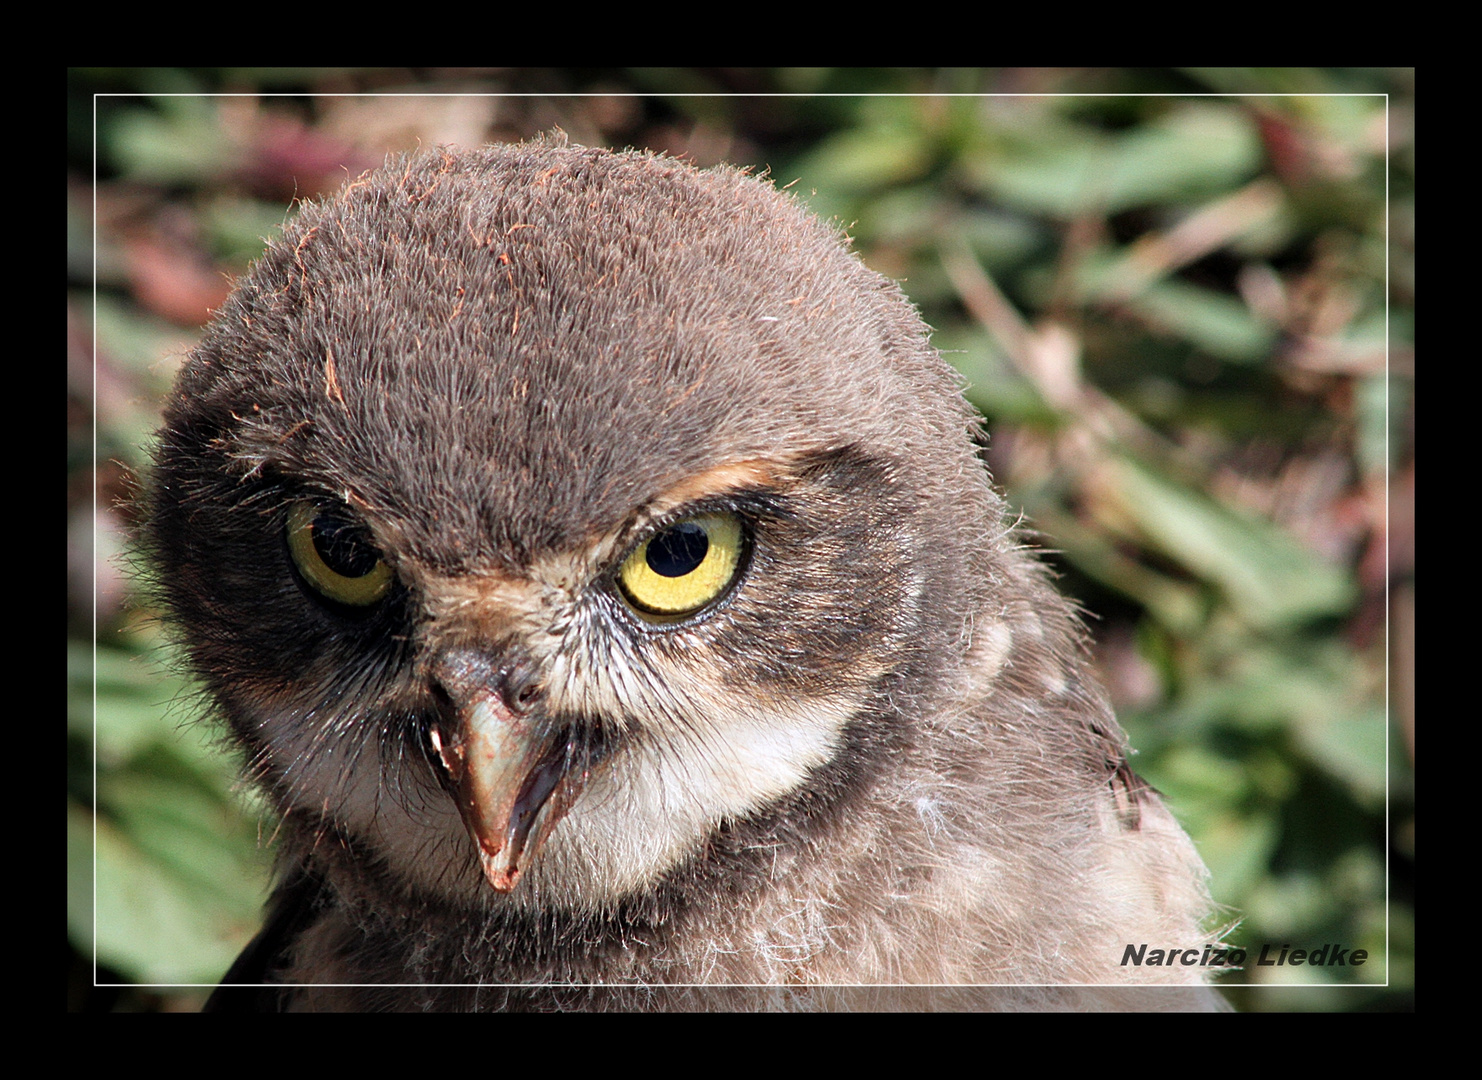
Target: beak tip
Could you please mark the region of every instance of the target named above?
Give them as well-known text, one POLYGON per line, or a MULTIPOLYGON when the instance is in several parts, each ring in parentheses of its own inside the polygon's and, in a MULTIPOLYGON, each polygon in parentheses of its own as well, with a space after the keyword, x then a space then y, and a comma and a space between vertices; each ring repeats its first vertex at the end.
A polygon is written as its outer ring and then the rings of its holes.
POLYGON ((481 846, 479 854, 481 869, 490 886, 497 892, 508 893, 514 889, 521 875, 521 869, 518 863, 500 857, 499 853, 490 853, 481 846))

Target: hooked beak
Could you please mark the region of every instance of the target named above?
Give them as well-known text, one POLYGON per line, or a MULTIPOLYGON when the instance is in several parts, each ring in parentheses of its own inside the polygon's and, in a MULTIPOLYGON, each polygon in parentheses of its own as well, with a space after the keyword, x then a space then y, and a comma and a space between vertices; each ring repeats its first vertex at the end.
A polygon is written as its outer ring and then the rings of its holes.
POLYGON ((447 774, 461 816, 478 849, 481 868, 490 886, 502 893, 510 892, 586 784, 589 763, 577 758, 581 752, 574 733, 550 723, 541 705, 542 695, 527 667, 516 663, 500 667, 479 654, 452 654, 439 664, 437 680, 444 693, 442 712, 430 731, 430 741, 447 774))

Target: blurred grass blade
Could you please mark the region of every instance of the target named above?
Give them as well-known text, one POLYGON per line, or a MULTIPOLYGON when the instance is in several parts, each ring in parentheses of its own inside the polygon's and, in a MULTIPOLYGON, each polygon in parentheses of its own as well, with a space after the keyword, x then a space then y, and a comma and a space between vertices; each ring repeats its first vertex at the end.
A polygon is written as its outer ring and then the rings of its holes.
POLYGON ((1346 610, 1354 600, 1354 585, 1345 573, 1304 548, 1277 526, 1223 505, 1191 487, 1181 485, 1128 458, 1112 458, 1099 467, 1094 489, 1108 516, 1130 523, 1148 546, 1183 566, 1191 573, 1220 589, 1252 625, 1269 628, 1334 615, 1346 610))

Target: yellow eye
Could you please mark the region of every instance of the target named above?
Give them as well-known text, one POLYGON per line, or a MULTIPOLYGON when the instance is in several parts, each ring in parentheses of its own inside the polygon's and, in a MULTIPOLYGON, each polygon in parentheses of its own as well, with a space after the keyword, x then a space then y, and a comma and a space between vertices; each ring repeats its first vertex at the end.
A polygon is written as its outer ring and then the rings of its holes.
POLYGON ((639 545, 623 562, 616 577, 624 595, 639 613, 662 617, 690 614, 723 595, 741 570, 745 539, 740 519, 730 512, 703 513, 676 522, 639 545))
POLYGON ((288 513, 287 542, 294 565, 307 583, 328 599, 349 606, 366 608, 379 600, 389 591, 394 575, 372 542, 367 528, 346 507, 304 500, 293 504, 288 513))

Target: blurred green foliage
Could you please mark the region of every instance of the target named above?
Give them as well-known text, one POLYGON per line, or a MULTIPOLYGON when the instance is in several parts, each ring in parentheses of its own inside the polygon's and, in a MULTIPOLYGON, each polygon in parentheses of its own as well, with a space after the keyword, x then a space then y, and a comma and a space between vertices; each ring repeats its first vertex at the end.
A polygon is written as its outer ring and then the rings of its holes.
POLYGON ((127 558, 131 491, 168 378, 211 308, 298 198, 325 193, 390 152, 424 144, 515 139, 560 125, 576 142, 640 146, 758 167, 846 227, 866 262, 902 282, 961 371, 992 435, 986 460, 1089 615, 1099 662, 1138 754, 1133 764, 1162 791, 1195 838, 1240 945, 1367 948, 1365 968, 1246 968, 1229 991, 1241 1008, 1395 1009, 1413 1003, 1413 71, 1368 69, 818 69, 74 69, 69 76, 69 927, 72 1009, 193 1007, 204 994, 166 986, 214 981, 253 931, 263 896, 271 823, 235 789, 231 761, 213 748, 127 558), (158 984, 150 991, 92 986, 94 948, 102 984, 158 984))

